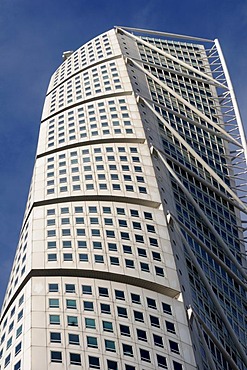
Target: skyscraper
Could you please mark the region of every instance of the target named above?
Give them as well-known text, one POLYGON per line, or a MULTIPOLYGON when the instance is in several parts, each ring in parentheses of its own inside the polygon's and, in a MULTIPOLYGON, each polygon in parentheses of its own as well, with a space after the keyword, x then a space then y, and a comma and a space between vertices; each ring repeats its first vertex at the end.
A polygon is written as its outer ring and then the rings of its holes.
POLYGON ((200 370, 246 369, 246 263, 241 216, 247 208, 243 198, 246 188, 242 180, 246 165, 247 151, 245 136, 229 76, 218 41, 144 30, 117 27, 92 40, 74 52, 64 52, 64 61, 51 78, 44 106, 34 170, 18 246, 1 313, 0 369, 15 370, 74 369, 145 370, 149 369, 200 370))

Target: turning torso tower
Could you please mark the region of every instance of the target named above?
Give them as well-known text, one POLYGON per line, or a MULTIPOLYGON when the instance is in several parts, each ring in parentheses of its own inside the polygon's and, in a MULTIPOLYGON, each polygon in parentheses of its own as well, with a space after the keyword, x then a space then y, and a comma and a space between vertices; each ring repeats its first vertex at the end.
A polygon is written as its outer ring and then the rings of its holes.
POLYGON ((126 370, 166 369, 171 370, 243 370, 247 369, 246 346, 246 261, 244 257, 244 237, 241 216, 247 209, 243 196, 246 190, 242 177, 246 166, 246 141, 232 86, 218 41, 151 31, 116 27, 90 41, 76 51, 64 53, 64 61, 51 78, 44 105, 34 170, 18 246, 1 313, 0 370, 75 370, 79 369, 126 370))

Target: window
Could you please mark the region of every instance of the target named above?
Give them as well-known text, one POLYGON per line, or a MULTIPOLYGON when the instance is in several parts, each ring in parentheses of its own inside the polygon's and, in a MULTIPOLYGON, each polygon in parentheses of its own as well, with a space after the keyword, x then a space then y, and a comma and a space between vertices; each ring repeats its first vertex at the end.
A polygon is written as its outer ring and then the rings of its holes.
POLYGON ((49 308, 59 308, 59 299, 49 299, 49 308))
POLYGON ((67 316, 67 322, 68 326, 78 326, 78 318, 75 316, 67 316))
POLYGON ((166 358, 162 356, 157 354, 157 356, 156 354, 157 358, 158 366, 162 368, 166 368, 167 370, 167 363, 166 358))
POLYGON ((67 299, 66 301, 66 305, 67 309, 76 309, 76 300, 67 299))
POLYGON ((145 257, 146 259, 147 255, 146 250, 142 248, 138 248, 138 255, 141 257, 145 257))
POLYGON ((69 332, 68 336, 69 340, 69 344, 78 345, 80 344, 79 339, 79 335, 77 334, 70 334, 69 332))
POLYGON ((62 363, 62 353, 58 351, 51 351, 51 362, 62 363))
POLYGON ((111 340, 106 340, 105 338, 105 350, 107 351, 116 352, 115 343, 115 342, 111 340))
POLYGON ((75 293, 75 285, 73 284, 65 284, 65 289, 66 293, 75 293))
POLYGON ((118 316, 121 317, 125 317, 125 318, 129 317, 127 315, 127 309, 123 307, 117 307, 118 316))
POLYGON ((111 255, 110 260, 111 265, 115 265, 119 266, 119 258, 117 257, 112 257, 111 255))
POLYGON ((133 351, 132 346, 128 345, 123 343, 122 346, 124 355, 133 357, 133 351))
POLYGON ((134 366, 130 365, 125 364, 127 365, 125 365, 125 370, 135 370, 136 368, 134 366))
POLYGON ((116 290, 115 291, 115 295, 116 299, 125 300, 125 298, 124 291, 116 290))
POLYGON ((12 337, 10 337, 7 342, 6 349, 8 349, 12 344, 12 337))
POLYGON ((18 329, 17 327, 16 334, 16 338, 20 336, 22 333, 22 324, 18 329))
POLYGON ((125 262, 126 268, 135 268, 134 263, 134 261, 129 259, 125 259, 125 262))
POLYGON ((5 359, 4 366, 5 367, 10 363, 11 355, 10 353, 5 359))
POLYGON ((99 359, 98 357, 89 356, 88 359, 89 357, 89 366, 90 368, 94 368, 98 369, 100 368, 100 364, 99 359))
POLYGON ((149 265, 146 263, 140 262, 140 266, 142 271, 147 272, 149 272, 149 265))
POLYGON ((147 303, 148 307, 155 309, 157 309, 155 300, 150 298, 147 298, 147 303))
POLYGON ((57 261, 57 254, 48 254, 48 260, 49 262, 56 261, 57 261))
POLYGON ((21 368, 21 360, 17 362, 14 366, 14 370, 20 370, 21 368))
POLYGON ((151 325, 156 327, 160 327, 159 318, 154 316, 150 315, 150 319, 151 325))
POLYGON ((163 268, 156 266, 155 267, 155 271, 157 276, 162 276, 163 277, 164 276, 164 272, 163 268))
POLYGON ((79 260, 82 262, 88 262, 88 254, 79 254, 79 260))
POLYGON ((102 296, 108 297, 109 296, 108 291, 108 289, 106 288, 100 287, 98 288, 99 290, 99 295, 102 296))
POLYGON ((96 337, 87 336, 87 346, 89 347, 98 348, 98 344, 97 339, 96 337))
POLYGON ((23 309, 18 313, 17 320, 19 322, 23 316, 23 309))
POLYGON ((134 311, 134 315, 135 321, 144 322, 144 320, 143 313, 138 311, 134 311))
POLYGON ((130 330, 128 326, 120 324, 120 329, 121 335, 128 336, 130 336, 130 330))
POLYGON ((107 360, 107 370, 118 370, 117 362, 111 360, 107 360))
POLYGON ((100 242, 93 242, 93 249, 102 249, 102 243, 100 242))
POLYGON ((64 253, 63 255, 64 261, 72 261, 73 259, 72 258, 72 254, 70 253, 64 253))
POLYGON ((87 311, 92 311, 94 310, 93 303, 94 302, 88 301, 83 301, 84 310, 87 311))
POLYGON ((173 361, 173 364, 174 370, 182 370, 183 368, 182 364, 179 363, 175 361, 173 361))
POLYGON ((162 305, 163 311, 164 313, 172 315, 171 306, 170 305, 163 302, 162 301, 162 305))
POLYGON ((60 316, 58 315, 49 315, 50 323, 50 324, 55 325, 60 325, 60 316))
POLYGON ((124 245, 123 244, 123 249, 124 253, 131 254, 132 254, 132 250, 130 246, 124 245))
POLYGON ((140 348, 140 353, 141 359, 142 361, 151 362, 150 357, 149 351, 145 350, 140 348))
POLYGON ((162 337, 155 334, 153 334, 153 337, 154 343, 156 346, 163 347, 163 341, 162 337))
POLYGON ((173 341, 169 340, 169 343, 171 352, 173 352, 179 354, 179 347, 178 343, 177 343, 173 341))
POLYGON ((108 304, 101 303, 100 305, 101 309, 101 313, 110 314, 111 313, 110 310, 110 305, 108 304))
POLYGON ((50 332, 50 341, 53 343, 61 343, 61 333, 59 332, 50 332))
POLYGON ((22 343, 21 341, 20 344, 19 342, 15 348, 15 356, 21 351, 22 343))
POLYGON ((135 238, 136 242, 143 243, 144 243, 144 239, 142 235, 135 234, 135 238))
POLYGON ((96 328, 95 319, 87 318, 85 318, 85 324, 86 328, 88 328, 95 329, 96 328))
POLYGON ((136 329, 137 333, 137 335, 138 339, 146 342, 147 340, 147 336, 145 331, 140 329, 136 329))
POLYGON ((175 331, 175 326, 172 322, 166 321, 165 321, 167 332, 173 333, 173 334, 177 333, 175 331))
POLYGON ((108 243, 108 247, 109 251, 117 251, 117 245, 114 243, 108 243))
POLYGON ((87 294, 92 295, 92 287, 87 285, 83 285, 82 288, 82 292, 83 294, 87 294))
POLYGON ((95 263, 104 263, 104 260, 103 255, 94 255, 95 263))
POLYGON ((131 292, 131 297, 132 303, 141 304, 140 295, 139 295, 132 293, 131 292))
POLYGON ((153 260, 160 261, 161 261, 161 257, 160 253, 156 252, 153 252, 152 250, 152 254, 153 260))
POLYGON ((102 320, 103 330, 109 332, 113 332, 113 328, 112 323, 113 322, 103 321, 102 320))

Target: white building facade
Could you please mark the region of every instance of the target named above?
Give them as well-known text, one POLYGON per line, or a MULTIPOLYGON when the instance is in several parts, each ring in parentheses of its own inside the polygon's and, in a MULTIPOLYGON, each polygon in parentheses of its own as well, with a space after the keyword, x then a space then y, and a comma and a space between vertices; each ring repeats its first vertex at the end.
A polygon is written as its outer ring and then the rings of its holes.
POLYGON ((201 369, 245 369, 246 365, 246 278, 244 252, 244 239, 241 217, 247 208, 241 196, 245 184, 241 184, 241 172, 245 170, 246 140, 219 42, 149 31, 116 27, 92 40, 74 52, 65 52, 63 63, 52 76, 45 100, 33 176, 18 246, 1 314, 0 369, 14 370, 77 369, 137 370, 158 369, 184 370, 201 369))

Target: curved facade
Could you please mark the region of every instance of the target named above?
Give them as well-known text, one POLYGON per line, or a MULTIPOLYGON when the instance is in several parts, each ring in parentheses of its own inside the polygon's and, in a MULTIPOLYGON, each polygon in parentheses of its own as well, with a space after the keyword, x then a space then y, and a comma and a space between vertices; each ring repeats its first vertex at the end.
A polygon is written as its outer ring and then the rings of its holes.
MULTIPOLYGON (((73 53, 65 53, 65 60, 51 78, 43 110, 35 165, 19 243, 1 314, 1 368, 18 370, 71 369, 107 369, 111 370, 166 369, 180 370, 245 368, 244 305, 246 301, 242 253, 244 249, 240 213, 247 210, 235 191, 234 169, 232 165, 232 150, 241 159, 246 150, 242 125, 233 108, 229 122, 225 103, 233 105, 233 94, 225 71, 226 83, 212 66, 218 58, 224 71, 225 66, 218 42, 173 35, 181 41, 165 40, 172 35, 154 33, 153 38, 135 36, 126 29, 116 28, 97 37, 73 53), (228 125, 236 127, 242 142, 229 133, 228 125), (210 56, 203 43, 213 43, 210 56)), ((137 34, 148 31, 133 30, 137 34)))

